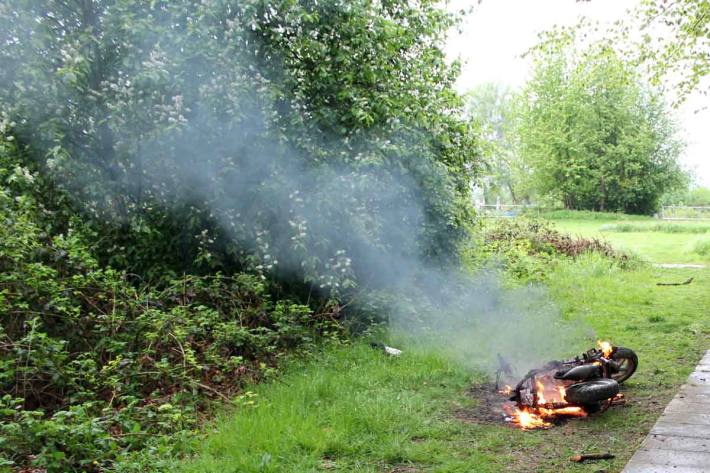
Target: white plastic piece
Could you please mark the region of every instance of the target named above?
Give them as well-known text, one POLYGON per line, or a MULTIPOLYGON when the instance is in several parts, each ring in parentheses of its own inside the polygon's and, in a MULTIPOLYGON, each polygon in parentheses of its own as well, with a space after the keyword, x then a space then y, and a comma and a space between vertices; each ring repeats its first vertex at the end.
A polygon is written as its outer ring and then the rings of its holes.
POLYGON ((384 346, 384 350, 387 355, 394 356, 400 356, 402 352, 401 350, 392 347, 386 346, 384 346))

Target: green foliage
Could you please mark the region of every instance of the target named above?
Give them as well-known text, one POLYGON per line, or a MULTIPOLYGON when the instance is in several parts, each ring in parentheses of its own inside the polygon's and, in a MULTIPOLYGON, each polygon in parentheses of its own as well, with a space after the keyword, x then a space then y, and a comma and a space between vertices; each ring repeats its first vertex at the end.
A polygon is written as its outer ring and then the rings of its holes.
POLYGON ((522 111, 520 137, 524 156, 533 170, 533 179, 541 194, 559 199, 566 208, 649 214, 655 211, 663 194, 685 184, 685 177, 676 160, 681 148, 675 137, 675 130, 661 95, 643 86, 636 72, 609 47, 595 45, 579 53, 573 34, 559 35, 552 33, 532 52, 535 63, 535 73, 523 94, 529 98, 522 111))
POLYGON ((182 276, 158 291, 134 280, 135 276, 99 265, 86 243, 97 238, 75 218, 62 234, 47 229, 38 176, 21 164, 14 140, 0 138, 0 265, 0 341, 0 458, 2 465, 31 466, 52 472, 101 471, 111 467, 115 460, 150 443, 159 444, 158 436, 195 428, 199 409, 206 408, 211 398, 227 399, 245 383, 268 375, 276 359, 287 350, 313 347, 318 336, 338 333, 329 313, 314 314, 308 306, 271 298, 268 285, 260 276, 247 274, 217 275, 208 277, 182 276))
POLYGON ((456 118, 462 104, 452 87, 457 67, 448 65, 440 45, 455 19, 433 0, 410 2, 333 1, 147 2, 132 0, 103 0, 70 3, 48 0, 18 2, 0 7, 0 43, 0 106, 16 123, 15 132, 42 167, 75 196, 86 220, 101 236, 97 249, 100 260, 153 279, 168 279, 183 272, 235 271, 250 268, 265 272, 304 299, 312 292, 341 292, 373 274, 372 266, 391 250, 436 261, 455 259, 457 242, 464 236, 463 223, 469 219, 468 182, 475 169, 475 142, 471 126, 456 118), (414 209, 393 206, 391 202, 411 202, 414 209), (416 222, 402 231, 403 222, 416 222), (351 260, 348 271, 339 270, 351 260), (376 254, 367 261, 362 254, 376 254))
POLYGON ((477 182, 482 186, 485 204, 496 204, 498 197, 504 202, 521 203, 530 201, 533 194, 526 177, 530 170, 521 158, 516 130, 516 125, 519 114, 518 108, 521 98, 513 91, 502 85, 489 83, 477 87, 467 94, 467 114, 479 130, 483 140, 481 145, 482 159, 482 168, 477 182))
POLYGON ((700 240, 696 242, 693 248, 693 251, 698 254, 705 257, 710 257, 710 239, 703 239, 705 240, 700 240))
POLYGON ((493 263, 503 266, 508 275, 518 280, 543 280, 556 262, 565 257, 576 258, 592 252, 612 264, 627 268, 630 258, 623 253, 615 251, 609 244, 596 238, 574 237, 560 232, 544 220, 519 217, 514 219, 500 219, 492 220, 484 226, 478 238, 471 241, 464 251, 466 261, 475 268, 493 263))
MULTIPOLYGON (((199 2, 181 1, 94 0, 77 2, 24 0, 0 5, 0 118, 12 121, 0 142, 0 220, 8 222, 0 231, 0 310, 3 314, 0 377, 2 391, 0 455, 8 465, 52 471, 142 471, 144 447, 170 456, 212 398, 229 399, 246 382, 270 377, 276 360, 289 350, 312 347, 317 337, 338 335, 336 299, 359 285, 397 284, 402 263, 455 261, 470 219, 469 182, 477 167, 473 127, 459 118, 462 102, 452 87, 458 68, 447 63, 441 45, 455 19, 436 1, 395 2, 298 0, 277 3, 260 0, 199 2)), ((238 397, 237 404, 248 407, 250 399, 238 397)))
POLYGON ((690 190, 685 201, 684 200, 685 205, 696 206, 710 206, 710 188, 704 187, 697 187, 690 190))
POLYGON ((702 187, 696 187, 689 190, 684 189, 680 192, 677 192, 667 196, 664 196, 663 203, 667 205, 694 206, 701 206, 710 207, 710 188, 702 187))
MULTIPOLYGON (((668 80, 672 83, 680 101, 696 90, 707 93, 707 76, 710 71, 710 0, 684 0, 669 2, 659 2, 651 0, 642 0, 635 19, 641 26, 643 33, 643 40, 635 53, 638 60, 647 66, 654 81, 658 83, 668 80)), ((626 24, 627 28, 635 26, 626 24)))

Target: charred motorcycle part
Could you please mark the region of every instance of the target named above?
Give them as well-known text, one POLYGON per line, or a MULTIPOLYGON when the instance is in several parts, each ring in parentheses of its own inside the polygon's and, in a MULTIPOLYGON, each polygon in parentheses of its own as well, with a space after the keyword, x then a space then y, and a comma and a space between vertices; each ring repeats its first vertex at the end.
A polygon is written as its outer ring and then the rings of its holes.
POLYGON ((566 370, 557 371, 554 376, 556 379, 580 381, 598 378, 602 377, 603 372, 600 365, 592 364, 586 364, 584 365, 576 366, 566 370))
POLYGON ((620 388, 618 382, 612 379, 604 378, 597 379, 574 384, 566 388, 566 400, 570 403, 578 405, 592 405, 612 398, 618 394, 620 388))

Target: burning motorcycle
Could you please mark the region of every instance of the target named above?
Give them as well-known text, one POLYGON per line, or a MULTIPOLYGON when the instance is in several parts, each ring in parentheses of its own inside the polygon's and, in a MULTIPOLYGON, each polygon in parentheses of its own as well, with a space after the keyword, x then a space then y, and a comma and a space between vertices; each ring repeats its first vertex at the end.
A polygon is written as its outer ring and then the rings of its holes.
MULTIPOLYGON (((531 370, 517 385, 514 389, 507 387, 503 394, 510 394, 509 400, 515 403, 504 405, 504 409, 510 420, 524 428, 548 427, 554 418, 571 416, 584 417, 590 413, 601 411, 616 403, 622 402, 619 385, 631 377, 638 367, 638 357, 632 350, 624 347, 616 347, 607 342, 598 342, 599 348, 593 348, 573 359, 562 361, 553 361, 538 369, 531 370)), ((510 367, 502 364, 498 374, 511 372, 510 367)))

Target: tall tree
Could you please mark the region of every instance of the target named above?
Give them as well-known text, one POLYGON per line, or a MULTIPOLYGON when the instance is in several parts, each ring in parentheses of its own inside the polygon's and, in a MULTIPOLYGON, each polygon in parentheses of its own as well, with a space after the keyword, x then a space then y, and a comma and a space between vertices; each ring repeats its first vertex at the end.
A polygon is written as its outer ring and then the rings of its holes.
POLYGON ((536 72, 523 93, 528 99, 521 116, 520 137, 524 155, 534 169, 534 182, 542 194, 561 200, 566 208, 652 214, 664 193, 685 182, 677 160, 681 147, 675 136, 675 129, 662 96, 642 85, 637 73, 610 48, 596 44, 581 52, 575 47, 574 36, 565 34, 551 36, 532 52, 536 72))
POLYGON ((628 61, 638 65, 650 82, 657 86, 664 86, 676 107, 691 94, 696 93, 707 95, 710 90, 710 82, 707 77, 710 72, 710 0, 641 0, 612 26, 605 29, 599 23, 583 19, 575 26, 569 29, 590 37, 598 37, 601 29, 603 36, 599 40, 616 50, 628 61))
POLYGON ((498 198, 514 203, 531 201, 531 190, 527 184, 526 176, 530 171, 520 157, 519 143, 516 131, 516 123, 520 98, 514 90, 502 84, 487 83, 474 88, 467 96, 467 113, 478 129, 481 137, 482 167, 478 181, 483 188, 486 204, 495 203, 498 198))

